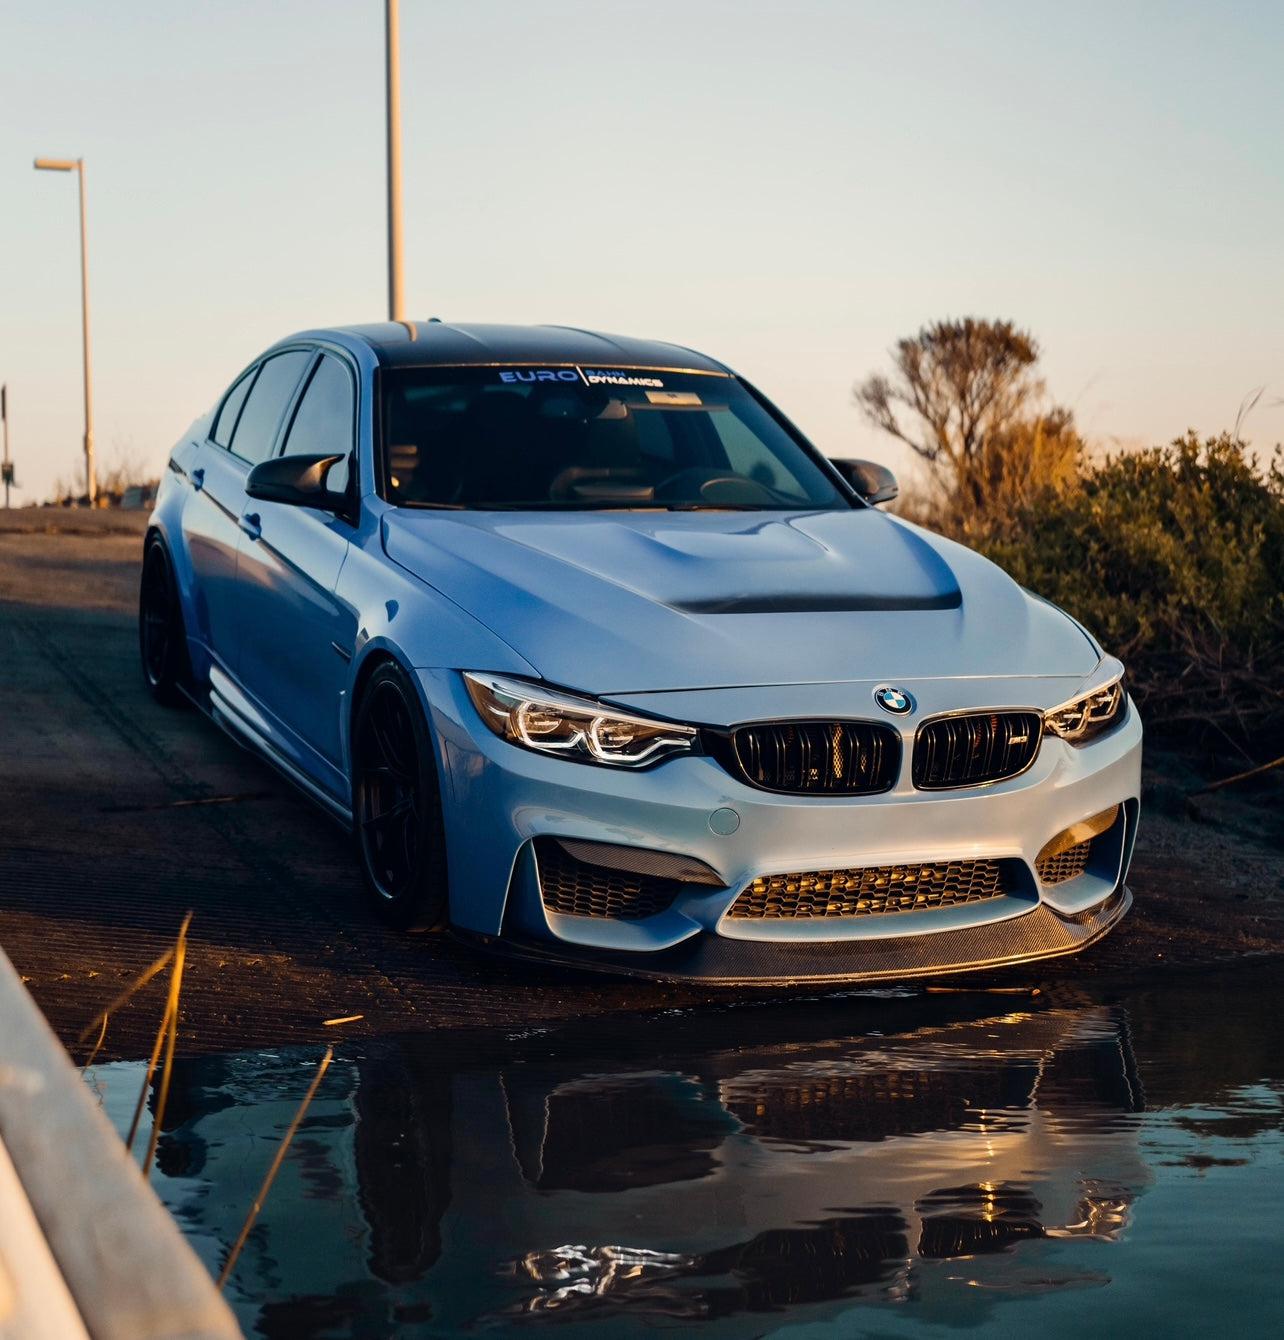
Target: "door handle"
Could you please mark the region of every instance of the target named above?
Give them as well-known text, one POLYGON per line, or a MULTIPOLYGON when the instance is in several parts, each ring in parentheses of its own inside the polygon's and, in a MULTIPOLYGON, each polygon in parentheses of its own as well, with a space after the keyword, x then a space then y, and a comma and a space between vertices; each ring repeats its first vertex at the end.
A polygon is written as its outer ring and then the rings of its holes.
POLYGON ((203 488, 205 473, 204 468, 197 468, 191 472, 190 478, 194 489, 199 492, 203 488))
POLYGON ((238 525, 251 540, 258 540, 261 536, 261 519, 258 513, 243 515, 239 518, 238 525))

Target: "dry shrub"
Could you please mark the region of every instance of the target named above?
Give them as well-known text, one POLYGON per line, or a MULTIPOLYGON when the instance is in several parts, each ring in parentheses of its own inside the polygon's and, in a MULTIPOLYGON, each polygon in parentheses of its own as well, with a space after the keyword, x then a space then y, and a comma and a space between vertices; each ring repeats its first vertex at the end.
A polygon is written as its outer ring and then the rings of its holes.
POLYGON ((1009 425, 988 437, 969 460, 942 468, 939 462, 920 490, 901 510, 912 519, 972 545, 983 545, 995 528, 1050 496, 1059 497, 1076 486, 1087 463, 1087 450, 1067 411, 1055 409, 1041 416, 1009 425))
POLYGON ((1083 469, 1078 481, 1067 487, 1048 486, 1012 510, 987 508, 955 530, 1027 586, 1071 612, 1129 665, 1131 686, 1149 726, 1182 741, 1212 748, 1231 743, 1247 760, 1263 761, 1284 751, 1284 457, 1278 447, 1265 469, 1257 465, 1244 444, 1227 434, 1201 441, 1193 432, 1169 446, 1116 455, 1083 469))

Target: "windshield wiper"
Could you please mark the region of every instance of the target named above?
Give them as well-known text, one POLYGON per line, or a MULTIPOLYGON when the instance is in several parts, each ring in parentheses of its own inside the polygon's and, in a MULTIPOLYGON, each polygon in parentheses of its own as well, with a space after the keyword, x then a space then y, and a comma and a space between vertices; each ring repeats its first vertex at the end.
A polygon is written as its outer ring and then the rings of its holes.
POLYGON ((665 510, 664 505, 650 500, 592 500, 536 501, 517 503, 503 503, 481 502, 469 505, 471 510, 484 511, 587 510, 665 510))
POLYGON ((754 504, 716 503, 705 502, 701 503, 683 503, 661 504, 665 510, 675 512, 726 511, 782 511, 799 510, 794 506, 783 504, 754 504))
POLYGON ((454 503, 423 501, 399 501, 393 505, 400 507, 431 510, 482 511, 653 511, 676 512, 731 511, 781 511, 804 510, 804 504, 791 504, 679 503, 645 500, 621 500, 578 500, 513 502, 505 503, 484 501, 465 503, 454 503))

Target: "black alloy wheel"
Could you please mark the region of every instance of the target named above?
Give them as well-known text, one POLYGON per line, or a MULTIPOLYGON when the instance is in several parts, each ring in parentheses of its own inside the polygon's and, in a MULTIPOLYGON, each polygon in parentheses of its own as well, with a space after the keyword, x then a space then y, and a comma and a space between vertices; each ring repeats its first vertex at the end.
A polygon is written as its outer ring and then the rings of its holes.
POLYGON ((354 832, 368 892, 379 915, 391 925, 403 930, 433 930, 447 923, 448 902, 444 834, 438 781, 430 735, 415 689, 400 666, 387 661, 374 671, 362 694, 354 716, 352 741, 354 832))
POLYGON ((154 535, 147 544, 140 585, 139 614, 140 656, 145 683, 153 698, 165 706, 179 706, 184 700, 182 686, 186 678, 186 640, 177 591, 169 558, 164 543, 154 535))

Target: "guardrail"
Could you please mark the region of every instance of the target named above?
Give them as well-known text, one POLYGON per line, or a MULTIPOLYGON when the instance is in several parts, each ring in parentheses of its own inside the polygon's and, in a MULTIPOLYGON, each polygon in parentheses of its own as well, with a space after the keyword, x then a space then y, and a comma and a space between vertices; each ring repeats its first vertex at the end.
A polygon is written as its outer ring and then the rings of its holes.
POLYGON ((5 956, 0 951, 0 1340, 230 1340, 242 1334, 206 1271, 140 1173, 5 956))

